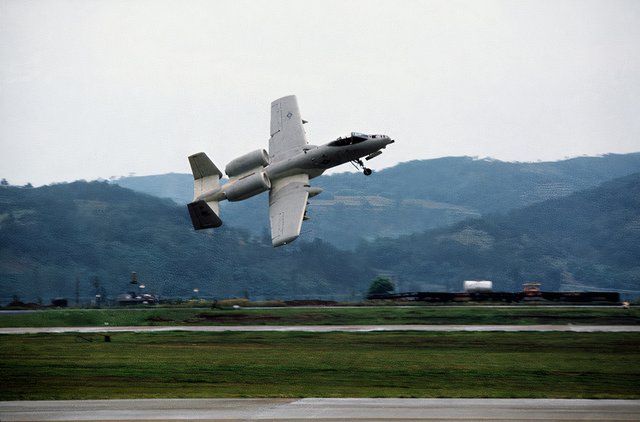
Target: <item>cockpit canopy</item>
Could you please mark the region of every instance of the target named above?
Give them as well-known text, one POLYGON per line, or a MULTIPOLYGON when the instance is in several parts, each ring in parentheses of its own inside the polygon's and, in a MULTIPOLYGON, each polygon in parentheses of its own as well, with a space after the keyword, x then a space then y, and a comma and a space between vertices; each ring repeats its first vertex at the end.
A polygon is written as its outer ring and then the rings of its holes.
POLYGON ((327 145, 338 147, 352 145, 362 142, 368 139, 369 137, 368 135, 356 132, 352 132, 349 137, 343 137, 339 138, 331 142, 327 145))

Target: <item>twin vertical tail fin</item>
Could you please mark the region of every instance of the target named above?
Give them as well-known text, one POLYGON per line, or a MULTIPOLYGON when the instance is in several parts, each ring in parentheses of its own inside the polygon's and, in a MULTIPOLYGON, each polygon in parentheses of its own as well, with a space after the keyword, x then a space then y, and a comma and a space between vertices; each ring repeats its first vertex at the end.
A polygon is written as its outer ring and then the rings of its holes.
POLYGON ((219 204, 218 200, 210 199, 213 195, 220 187, 220 179, 223 175, 205 153, 201 152, 188 157, 194 179, 194 197, 193 201, 187 205, 194 229, 197 230, 220 227, 222 224, 220 217, 219 204))

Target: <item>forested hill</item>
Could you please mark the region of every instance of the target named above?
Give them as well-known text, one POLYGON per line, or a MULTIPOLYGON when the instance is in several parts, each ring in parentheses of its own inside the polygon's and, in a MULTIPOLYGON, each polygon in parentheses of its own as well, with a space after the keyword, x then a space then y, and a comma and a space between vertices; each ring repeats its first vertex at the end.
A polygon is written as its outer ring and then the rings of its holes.
POLYGON ((213 232, 193 232, 185 208, 168 201, 101 182, 79 182, 35 188, 0 187, 0 297, 5 300, 15 294, 27 299, 61 296, 73 297, 76 277, 81 281, 81 296, 96 294, 92 282, 96 276, 111 298, 126 290, 130 272, 136 271, 149 290, 167 296, 190 296, 196 286, 204 296, 226 297, 247 294, 252 298, 351 297, 362 294, 374 276, 380 273, 392 274, 399 282, 402 290, 441 290, 460 291, 464 279, 493 279, 497 290, 520 290, 522 281, 541 281, 546 290, 599 288, 640 291, 640 172, 585 191, 531 205, 505 214, 495 214, 458 223, 452 226, 394 239, 380 239, 360 245, 354 252, 342 251, 319 239, 308 243, 304 235, 290 246, 273 249, 268 239, 225 226, 213 232))
POLYGON ((455 291, 460 289, 462 279, 482 279, 493 280, 498 290, 520 290, 522 281, 541 281, 545 290, 581 290, 599 288, 640 292, 640 172, 605 183, 598 187, 539 203, 501 215, 496 214, 459 223, 452 227, 394 239, 380 240, 358 249, 357 253, 370 259, 369 264, 379 270, 396 274, 406 290, 418 290, 436 285, 455 291))
MULTIPOLYGON (((365 177, 359 173, 341 173, 314 179, 312 183, 325 189, 322 194, 310 200, 309 214, 312 219, 303 225, 306 238, 318 237, 343 249, 354 248, 361 239, 373 239, 380 236, 394 237, 446 226, 459 221, 493 212, 503 212, 548 199, 560 197, 582 189, 596 186, 605 181, 640 171, 640 153, 628 154, 611 154, 600 157, 582 157, 554 162, 524 163, 462 157, 453 157, 405 162, 365 177)), ((157 196, 170 198, 183 205, 192 199, 193 183, 191 174, 167 174, 163 175, 121 178, 115 182, 122 186, 157 196)), ((247 229, 252 233, 261 235, 269 229, 266 193, 243 202, 229 204, 222 202, 222 218, 226 225, 247 229)))
POLYGON ((112 297, 127 290, 130 271, 136 271, 149 290, 167 296, 190 296, 197 286, 203 295, 225 297, 242 295, 246 290, 252 297, 315 294, 349 293, 351 288, 362 291, 372 274, 356 269, 356 262, 332 247, 319 241, 309 244, 300 241, 288 248, 272 249, 270 240, 253 239, 245 233, 224 226, 214 233, 194 232, 185 208, 170 201, 139 193, 114 185, 98 182, 76 182, 35 188, 0 187, 0 297, 5 299, 15 294, 25 298, 64 296, 73 298, 76 277, 80 278, 81 296, 94 296, 93 280, 98 277, 100 285, 112 297))

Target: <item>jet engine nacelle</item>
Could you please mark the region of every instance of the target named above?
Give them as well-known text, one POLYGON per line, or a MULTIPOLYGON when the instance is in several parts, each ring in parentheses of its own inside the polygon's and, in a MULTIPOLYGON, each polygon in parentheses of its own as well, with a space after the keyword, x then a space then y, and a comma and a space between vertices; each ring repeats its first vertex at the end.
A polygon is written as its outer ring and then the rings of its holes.
POLYGON ((243 177, 224 186, 225 195, 228 201, 238 201, 246 199, 268 190, 271 188, 271 183, 265 172, 261 171, 243 177))
POLYGON ((263 149, 259 149, 239 157, 229 162, 225 168, 225 173, 230 177, 238 176, 246 172, 267 166, 269 163, 269 154, 263 149))

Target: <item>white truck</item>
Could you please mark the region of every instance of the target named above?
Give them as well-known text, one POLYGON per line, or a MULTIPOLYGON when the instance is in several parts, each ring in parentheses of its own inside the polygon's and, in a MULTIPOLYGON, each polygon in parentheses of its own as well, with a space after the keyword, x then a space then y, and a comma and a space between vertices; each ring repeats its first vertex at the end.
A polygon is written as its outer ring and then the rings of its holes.
POLYGON ((492 291, 492 281, 482 280, 465 280, 464 283, 464 291, 467 293, 487 293, 492 291))

